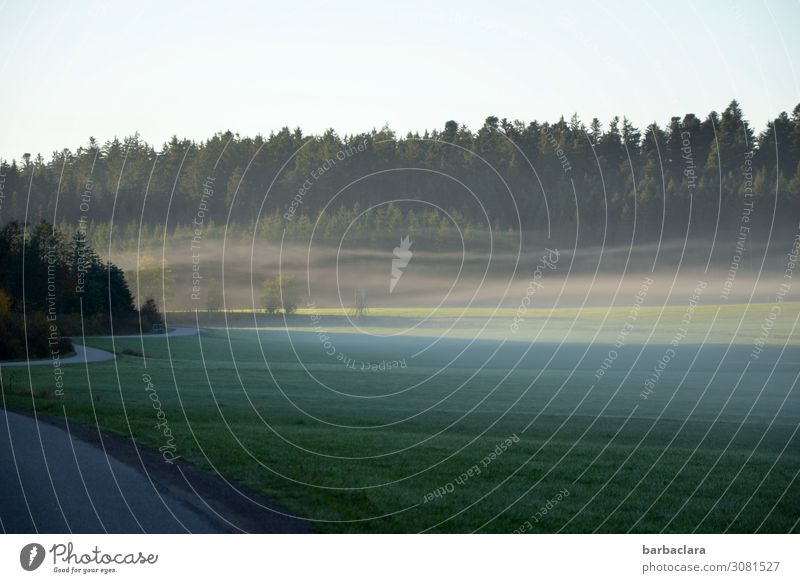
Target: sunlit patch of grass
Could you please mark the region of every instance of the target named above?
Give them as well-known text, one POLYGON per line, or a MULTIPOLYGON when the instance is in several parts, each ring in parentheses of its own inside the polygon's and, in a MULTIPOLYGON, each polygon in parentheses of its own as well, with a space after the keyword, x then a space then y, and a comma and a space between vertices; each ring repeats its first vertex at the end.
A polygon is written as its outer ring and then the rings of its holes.
MULTIPOLYGON (((353 322, 357 328, 346 319, 346 311, 334 308, 297 311, 301 315, 317 314, 324 317, 316 327, 328 333, 347 333, 360 331, 378 335, 445 336, 452 338, 480 338, 490 340, 537 340, 549 342, 586 342, 613 343, 622 329, 629 321, 634 327, 627 336, 628 342, 671 343, 680 329, 686 328, 686 334, 681 336, 681 343, 752 344, 760 335, 774 304, 755 303, 751 304, 696 305, 686 326, 687 306, 642 307, 634 317, 631 307, 530 309, 520 315, 521 322, 515 331, 510 328, 518 311, 510 309, 470 308, 466 310, 443 308, 438 310, 419 308, 375 308, 370 310, 369 315, 353 322), (325 315, 336 317, 327 324, 325 315)), ((791 332, 794 322, 800 312, 800 302, 785 302, 780 304, 780 317, 775 320, 764 340, 766 345, 800 344, 800 334, 791 332)), ((310 317, 308 323, 299 326, 294 319, 287 327, 278 321, 261 329, 268 330, 307 330, 311 324, 310 317)))

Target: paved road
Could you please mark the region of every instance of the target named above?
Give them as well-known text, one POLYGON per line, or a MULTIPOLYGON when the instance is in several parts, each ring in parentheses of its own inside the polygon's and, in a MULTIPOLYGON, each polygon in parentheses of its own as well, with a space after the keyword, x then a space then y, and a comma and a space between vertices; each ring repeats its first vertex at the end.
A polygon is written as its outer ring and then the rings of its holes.
MULTIPOLYGON (((72 356, 60 359, 60 364, 64 365, 69 364, 79 364, 114 360, 116 357, 114 353, 100 349, 86 346, 73 341, 73 344, 76 354, 72 356)), ((180 327, 172 329, 165 334, 144 335, 144 338, 156 338, 189 336, 198 334, 198 328, 192 328, 180 327)), ((0 361, 0 367, 10 367, 46 365, 52 365, 53 361, 49 358, 26 361, 16 361, 8 362, 0 361)), ((139 338, 139 335, 115 335, 113 338, 139 338)), ((97 338, 112 338, 111 336, 98 336, 97 338)))
POLYGON ((173 328, 169 328, 168 332, 159 334, 147 334, 141 335, 137 334, 129 335, 118 335, 94 336, 94 338, 115 338, 119 339, 124 338, 156 338, 190 336, 197 335, 199 332, 198 328, 194 327, 177 327, 173 328))
POLYGON ((72 435, 63 429, 27 416, 0 409, 0 527, 6 533, 140 533, 221 532, 224 527, 175 496, 162 486, 152 484, 144 473, 106 454, 103 450, 72 435))
MULTIPOLYGON (((82 364, 86 362, 101 362, 115 359, 115 354, 111 352, 96 348, 86 346, 73 342, 75 355, 60 359, 60 364, 82 364)), ((4 368, 7 367, 32 366, 53 364, 52 358, 38 359, 28 361, 18 361, 8 362, 0 361, 0 367, 4 368)))
POLYGON ((183 461, 168 465, 159 453, 135 447, 130 439, 98 432, 96 428, 73 424, 67 426, 63 419, 30 416, 0 408, 0 533, 181 533, 250 532, 273 533, 311 533, 311 526, 263 497, 183 461))
MULTIPOLYGON (((308 524, 291 516, 262 497, 182 461, 173 465, 167 464, 159 453, 136 448, 130 439, 99 433, 96 429, 73 424, 68 427, 64 419, 38 418, 0 408, 0 533, 119 533, 310 532, 308 524)), ((61 360, 62 364, 97 362, 115 358, 113 353, 75 343, 76 356, 61 360)), ((198 334, 197 328, 178 328, 170 331, 170 337, 198 334)), ((32 361, 31 365, 53 364, 50 359, 32 361)), ((28 362, 4 363, 0 366, 26 366, 28 362)))
POLYGON ((263 497, 183 461, 168 465, 159 453, 135 447, 130 439, 98 432, 96 428, 73 424, 67 425, 63 419, 31 416, 0 408, 0 533, 179 533, 250 532, 273 533, 311 533, 311 526, 263 497))

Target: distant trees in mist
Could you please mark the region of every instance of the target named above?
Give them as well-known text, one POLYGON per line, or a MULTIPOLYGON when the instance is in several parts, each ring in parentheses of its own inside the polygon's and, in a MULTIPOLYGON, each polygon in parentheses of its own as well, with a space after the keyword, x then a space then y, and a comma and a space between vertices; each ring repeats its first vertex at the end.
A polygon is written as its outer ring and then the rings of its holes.
POLYGON ((638 129, 625 119, 583 122, 575 116, 552 123, 511 121, 490 116, 476 132, 451 120, 442 129, 400 136, 388 128, 343 137, 331 130, 314 137, 286 128, 266 136, 244 137, 225 131, 199 143, 175 137, 158 149, 135 136, 100 144, 93 139, 84 147, 56 152, 47 160, 40 156, 0 161, 0 220, 56 221, 66 233, 85 220, 95 242, 111 239, 148 242, 183 229, 188 235, 227 228, 229 234, 251 234, 270 239, 306 237, 313 231, 320 240, 340 241, 345 231, 352 240, 412 231, 441 241, 458 239, 456 225, 470 237, 491 227, 496 231, 579 232, 588 239, 626 240, 634 234, 638 241, 677 236, 711 236, 716 229, 737 229, 744 203, 753 203, 752 226, 785 225, 794 227, 800 214, 800 105, 755 132, 734 100, 722 113, 712 112, 703 118, 690 114, 638 129))

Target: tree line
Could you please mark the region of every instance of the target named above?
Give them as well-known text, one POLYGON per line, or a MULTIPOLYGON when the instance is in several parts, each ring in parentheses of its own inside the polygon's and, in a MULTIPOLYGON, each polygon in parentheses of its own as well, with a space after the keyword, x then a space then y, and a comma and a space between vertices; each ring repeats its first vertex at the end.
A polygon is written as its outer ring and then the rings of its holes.
POLYGON ((552 123, 511 121, 490 116, 476 132, 452 120, 441 129, 398 136, 388 127, 342 137, 331 129, 318 136, 284 128, 267 136, 243 137, 228 131, 199 142, 174 137, 158 149, 136 135, 99 144, 94 138, 75 151, 61 150, 46 160, 40 155, 0 161, 0 221, 48 219, 69 230, 84 222, 95 230, 131 240, 138 239, 142 224, 145 238, 182 229, 197 232, 226 225, 230 233, 248 233, 271 238, 306 236, 322 220, 317 236, 337 240, 349 224, 355 238, 413 228, 442 239, 455 237, 454 221, 473 233, 492 227, 497 231, 580 232, 587 237, 626 240, 633 232, 638 240, 687 235, 709 235, 717 228, 737 228, 743 202, 753 202, 753 225, 769 225, 774 212, 777 222, 788 226, 800 213, 800 104, 789 114, 783 112, 757 134, 735 100, 720 113, 674 117, 663 127, 654 122, 640 131, 626 119, 613 118, 605 127, 597 118, 586 124, 575 116, 552 123))
POLYGON ((119 334, 148 332, 162 320, 154 300, 146 300, 137 311, 124 272, 112 263, 101 259, 81 233, 77 233, 69 240, 55 227, 43 220, 32 226, 12 221, 0 229, 0 359, 62 356, 73 348, 68 336, 119 334))

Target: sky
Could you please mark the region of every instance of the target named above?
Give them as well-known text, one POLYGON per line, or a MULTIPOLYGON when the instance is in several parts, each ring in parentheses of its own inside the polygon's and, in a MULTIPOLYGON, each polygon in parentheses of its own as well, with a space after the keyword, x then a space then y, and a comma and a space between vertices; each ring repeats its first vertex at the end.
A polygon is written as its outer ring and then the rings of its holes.
POLYGON ((356 1, 212 2, 0 1, 0 158, 7 159, 85 145, 91 135, 101 142, 135 133, 158 146, 174 135, 201 140, 225 129, 251 136, 298 125, 307 134, 332 128, 342 135, 388 126, 400 133, 440 128, 451 118, 476 130, 490 114, 509 119, 551 121, 577 113, 587 124, 594 116, 606 124, 614 115, 626 116, 640 127, 690 112, 701 116, 723 109, 735 97, 758 131, 781 111, 791 111, 800 101, 800 1, 639 1, 605 2, 566 0, 555 2, 418 1, 394 2, 356 1))

